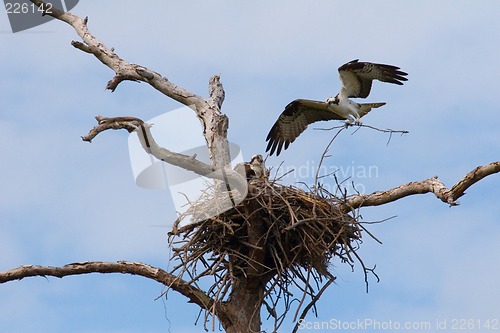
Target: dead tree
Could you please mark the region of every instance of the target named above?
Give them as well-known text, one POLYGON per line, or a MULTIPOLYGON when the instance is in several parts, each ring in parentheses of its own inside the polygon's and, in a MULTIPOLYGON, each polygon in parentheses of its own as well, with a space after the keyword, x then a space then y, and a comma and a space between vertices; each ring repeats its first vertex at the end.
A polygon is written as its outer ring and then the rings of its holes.
MULTIPOLYGON (((116 73, 105 87, 113 92, 123 80, 145 82, 163 94, 191 108, 200 120, 211 160, 211 165, 199 161, 195 156, 184 155, 159 146, 151 134, 148 124, 135 117, 108 118, 96 116, 98 124, 82 139, 89 142, 101 132, 111 129, 123 129, 137 133, 144 150, 163 161, 217 180, 212 190, 193 204, 189 212, 200 211, 217 201, 218 186, 229 181, 237 186, 227 190, 237 195, 249 190, 243 201, 224 212, 181 227, 176 222, 170 236, 177 265, 169 272, 140 262, 87 262, 73 263, 60 267, 25 265, 0 273, 0 283, 36 276, 63 276, 93 273, 117 273, 138 275, 154 280, 183 295, 191 302, 198 305, 205 313, 205 324, 212 323, 210 329, 215 330, 214 318, 218 319, 225 332, 261 332, 261 311, 264 307, 269 316, 274 318, 276 331, 289 311, 294 300, 298 300, 294 320, 303 319, 335 278, 328 270, 330 260, 338 260, 351 265, 359 261, 366 275, 370 272, 356 252, 363 234, 372 235, 358 222, 358 210, 363 207, 382 205, 410 195, 432 193, 439 199, 452 206, 458 205, 457 201, 471 185, 487 176, 500 171, 500 161, 475 168, 449 189, 436 177, 405 184, 392 189, 365 195, 348 195, 342 191, 334 195, 316 185, 313 191, 282 185, 278 181, 265 178, 247 180, 229 167, 230 159, 227 137, 228 119, 220 110, 225 96, 218 74, 209 79, 209 98, 204 98, 176 85, 160 74, 145 67, 127 62, 97 39, 87 28, 88 20, 54 8, 48 14, 72 26, 83 41, 72 41, 73 47, 92 55, 116 73), (204 278, 212 278, 212 286, 205 291, 198 288, 196 282, 204 278), (292 286, 302 291, 298 297, 291 294, 292 286)), ((40 0, 31 0, 39 7, 44 3, 40 0)))

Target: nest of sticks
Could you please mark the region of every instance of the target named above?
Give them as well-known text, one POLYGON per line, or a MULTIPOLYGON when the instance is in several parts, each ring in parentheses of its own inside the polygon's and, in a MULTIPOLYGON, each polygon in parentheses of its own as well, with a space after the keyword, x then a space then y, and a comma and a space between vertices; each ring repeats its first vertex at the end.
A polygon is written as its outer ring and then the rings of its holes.
POLYGON ((223 213, 203 219, 197 218, 195 222, 180 227, 180 221, 188 215, 199 215, 200 212, 213 210, 214 206, 223 201, 207 192, 197 202, 192 203, 189 210, 175 222, 173 231, 169 234, 173 250, 173 257, 179 259, 180 264, 172 270, 180 276, 188 274, 192 284, 205 276, 212 276, 214 281, 208 293, 219 301, 225 299, 232 283, 257 271, 266 285, 265 296, 274 298, 270 307, 275 306, 280 298, 287 300, 290 295, 289 287, 292 283, 313 298, 318 291, 320 281, 335 279, 329 270, 329 265, 334 257, 353 266, 353 254, 359 259, 356 252, 361 236, 361 228, 356 218, 340 210, 339 205, 343 200, 326 191, 308 191, 292 186, 284 186, 266 179, 249 180, 249 193, 242 201, 223 213), (261 260, 254 259, 257 252, 261 260))

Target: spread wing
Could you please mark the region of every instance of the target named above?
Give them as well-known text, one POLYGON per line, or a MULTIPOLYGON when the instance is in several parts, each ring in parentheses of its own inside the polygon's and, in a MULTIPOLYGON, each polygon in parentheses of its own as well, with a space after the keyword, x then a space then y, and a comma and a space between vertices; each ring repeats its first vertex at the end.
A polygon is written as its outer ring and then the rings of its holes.
POLYGON ((297 99, 288 104, 271 129, 266 139, 268 142, 266 152, 270 150, 270 155, 274 154, 279 155, 282 149, 287 149, 290 144, 306 129, 309 124, 319 121, 336 120, 344 120, 345 118, 340 116, 332 111, 328 109, 327 103, 318 101, 301 99, 297 99))
POLYGON ((377 80, 394 84, 403 85, 403 81, 407 81, 406 75, 408 74, 400 70, 400 68, 395 66, 383 64, 379 64, 367 62, 360 62, 356 59, 343 65, 338 68, 340 79, 343 85, 341 93, 349 98, 366 98, 370 92, 373 80, 377 80))

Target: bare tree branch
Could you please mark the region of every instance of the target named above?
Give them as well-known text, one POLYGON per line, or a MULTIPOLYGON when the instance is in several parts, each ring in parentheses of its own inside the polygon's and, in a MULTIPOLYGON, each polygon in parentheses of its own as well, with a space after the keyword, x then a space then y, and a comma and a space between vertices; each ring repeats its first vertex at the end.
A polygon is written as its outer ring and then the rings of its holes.
POLYGON ((500 172, 500 162, 493 162, 483 166, 479 166, 470 172, 450 189, 445 186, 436 176, 425 180, 407 183, 386 191, 378 192, 366 195, 357 195, 350 198, 344 203, 341 206, 342 211, 347 212, 362 207, 383 205, 387 203, 392 202, 404 197, 416 194, 434 193, 435 196, 451 206, 460 205, 456 200, 465 194, 465 190, 480 180, 487 176, 500 172))
POLYGON ((40 276, 44 277, 49 276, 60 278, 67 276, 94 273, 115 273, 128 274, 142 276, 160 283, 178 292, 190 300, 189 302, 194 303, 204 309, 211 311, 215 305, 215 310, 220 321, 228 320, 223 304, 215 304, 213 299, 204 292, 183 280, 159 268, 142 263, 125 261, 117 262, 83 262, 73 263, 59 267, 31 265, 25 265, 9 270, 0 273, 0 283, 4 283, 29 277, 40 276))
POLYGON ((410 132, 406 130, 381 129, 373 126, 360 123, 344 123, 344 124, 331 127, 327 128, 314 128, 314 130, 326 131, 330 131, 334 129, 339 129, 353 127, 358 127, 354 132, 353 134, 358 131, 361 127, 363 127, 375 130, 380 132, 394 134, 392 133, 397 133, 402 135, 407 134, 410 132))
POLYGON ((130 133, 134 131, 136 132, 143 148, 146 152, 153 155, 157 159, 193 172, 199 175, 214 179, 221 180, 238 190, 244 196, 247 190, 247 182, 245 178, 237 172, 229 168, 225 167, 215 168, 196 159, 196 155, 190 156, 174 152, 159 146, 154 139, 150 130, 151 125, 136 117, 120 117, 108 118, 100 116, 96 116, 96 120, 98 121, 98 125, 91 129, 88 135, 82 137, 82 140, 90 142, 101 132, 111 129, 115 130, 120 129, 125 129, 130 133))
MULTIPOLYGON (((216 75, 210 79, 209 86, 210 98, 206 99, 176 85, 158 73, 140 65, 128 63, 117 55, 113 49, 109 49, 90 32, 87 26, 88 18, 83 19, 71 13, 63 11, 54 7, 50 13, 44 13, 72 26, 84 42, 73 41, 72 45, 78 49, 93 55, 100 61, 115 72, 115 76, 108 82, 106 88, 113 91, 117 88, 118 84, 125 80, 146 82, 165 95, 193 109, 202 123, 213 166, 218 167, 229 165, 230 161, 229 148, 227 138, 228 118, 220 110, 224 97, 224 90, 219 80, 220 74, 216 75)), ((47 8, 42 0, 30 0, 39 7, 47 8)))
MULTIPOLYGON (((109 49, 90 32, 87 26, 88 18, 83 19, 71 13, 52 7, 52 11, 45 13, 72 26, 84 42, 73 41, 71 45, 87 53, 92 54, 105 65, 114 71, 117 77, 113 78, 108 84, 107 88, 114 91, 119 83, 124 80, 133 80, 146 82, 164 94, 188 106, 194 105, 198 108, 202 109, 206 107, 206 103, 205 99, 190 92, 170 82, 161 75, 142 66, 128 63, 117 55, 113 49, 109 49)), ((43 0, 32 0, 30 1, 42 9, 47 7, 43 0)))
POLYGON ((298 321, 296 323, 292 332, 292 333, 296 333, 300 326, 300 324, 305 318, 310 309, 314 307, 316 303, 322 295, 325 290, 333 283, 335 282, 336 278, 332 276, 331 276, 318 292, 313 298, 311 302, 310 303, 306 305, 301 314, 298 321))
POLYGON ((471 171, 451 188, 449 196, 453 202, 454 201, 463 195, 468 188, 474 184, 487 176, 500 172, 500 162, 493 162, 486 165, 477 167, 471 171))
POLYGON ((209 90, 210 100, 213 104, 216 107, 220 110, 221 107, 225 97, 225 93, 223 89, 222 85, 220 82, 220 74, 216 74, 210 79, 209 84, 209 90))

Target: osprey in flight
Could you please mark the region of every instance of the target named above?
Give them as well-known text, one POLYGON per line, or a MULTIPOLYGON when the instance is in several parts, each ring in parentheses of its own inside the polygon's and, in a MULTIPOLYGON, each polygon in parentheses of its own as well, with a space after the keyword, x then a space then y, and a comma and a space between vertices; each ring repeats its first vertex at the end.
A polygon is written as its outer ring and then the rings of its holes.
POLYGON ((266 151, 270 151, 270 155, 279 155, 284 145, 284 150, 306 129, 309 124, 319 121, 336 120, 346 120, 347 124, 360 123, 359 119, 368 113, 371 109, 383 106, 385 103, 370 103, 358 104, 349 98, 366 98, 370 92, 373 80, 403 85, 403 81, 407 81, 407 73, 400 71, 399 67, 390 65, 365 62, 360 62, 356 59, 345 64, 338 68, 340 79, 342 83, 342 90, 334 97, 327 98, 325 102, 301 99, 295 100, 288 104, 271 129, 266 139, 268 143, 266 151))

